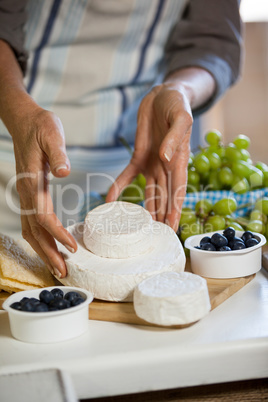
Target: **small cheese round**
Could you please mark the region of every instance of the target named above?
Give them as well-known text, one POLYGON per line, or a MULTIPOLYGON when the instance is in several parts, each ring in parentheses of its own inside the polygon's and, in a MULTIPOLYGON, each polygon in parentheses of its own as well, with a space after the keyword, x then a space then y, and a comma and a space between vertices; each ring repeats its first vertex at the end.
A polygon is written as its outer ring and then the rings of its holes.
POLYGON ((154 324, 166 326, 187 324, 192 323, 204 317, 209 312, 211 308, 207 284, 205 279, 197 275, 187 272, 164 272, 146 279, 138 284, 134 291, 134 308, 137 315, 146 321, 154 324))
POLYGON ((139 205, 127 202, 117 201, 103 204, 90 211, 85 218, 83 238, 85 246, 93 253, 101 257, 112 258, 118 258, 122 259, 139 255, 145 253, 151 248, 152 242, 152 218, 149 212, 139 205))
POLYGON ((150 276, 166 271, 173 271, 180 272, 184 270, 186 260, 183 248, 177 235, 169 226, 163 223, 153 221, 152 226, 152 247, 145 253, 129 258, 120 259, 110 258, 103 258, 89 251, 85 246, 83 241, 84 223, 79 223, 67 228, 77 242, 78 248, 77 253, 72 253, 66 250, 62 244, 57 242, 59 251, 63 254, 66 263, 68 275, 60 280, 64 285, 81 287, 92 292, 95 298, 110 301, 132 301, 134 288, 139 283, 150 276))

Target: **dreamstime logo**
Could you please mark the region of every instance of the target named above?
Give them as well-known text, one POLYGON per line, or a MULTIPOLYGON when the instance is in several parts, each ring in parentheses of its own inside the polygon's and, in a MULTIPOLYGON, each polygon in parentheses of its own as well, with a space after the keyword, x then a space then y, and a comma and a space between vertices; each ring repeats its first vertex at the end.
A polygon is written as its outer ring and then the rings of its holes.
POLYGON ((101 222, 97 222, 90 226, 85 224, 77 225, 76 232, 81 235, 83 235, 86 233, 87 238, 97 235, 101 236, 104 234, 110 234, 113 238, 117 238, 122 235, 128 235, 132 233, 143 235, 150 237, 152 235, 157 236, 160 234, 169 234, 173 230, 167 225, 163 226, 160 222, 152 221, 149 223, 139 223, 133 219, 127 219, 130 217, 127 217, 126 222, 122 223, 113 221, 108 219, 101 222))
POLYGON ((137 224, 136 220, 131 220, 127 219, 127 221, 123 223, 107 220, 103 222, 96 223, 87 230, 87 235, 90 236, 107 234, 111 235, 116 238, 122 235, 128 235, 131 233, 139 233, 144 235, 148 235, 152 234, 153 229, 152 225, 147 223, 141 224, 142 223, 137 224))
POLYGON ((77 195, 77 199, 80 200, 84 198, 84 193, 81 187, 74 183, 70 183, 65 185, 59 184, 51 184, 48 175, 45 175, 43 171, 36 173, 21 173, 11 178, 7 184, 5 192, 5 196, 7 204, 12 212, 21 215, 44 215, 53 214, 53 210, 51 200, 51 198, 55 200, 54 209, 61 212, 61 214, 73 215, 79 212, 79 203, 77 203, 71 208, 65 208, 63 201, 66 192, 71 191, 77 195), (17 205, 13 195, 16 188, 18 190, 20 198, 20 206, 17 205))
MULTIPOLYGON (((29 172, 25 173, 21 173, 11 178, 6 187, 5 196, 7 204, 12 212, 21 215, 37 215, 52 214, 55 210, 60 221, 64 214, 71 219, 75 214, 79 214, 82 209, 89 211, 91 208, 91 186, 92 179, 108 182, 107 189, 112 185, 117 186, 117 183, 112 176, 104 173, 87 173, 86 180, 86 189, 81 187, 75 183, 64 184, 64 180, 60 183, 56 181, 51 183, 51 174, 47 175, 42 171, 36 173, 29 172), (20 198, 20 205, 17 204, 13 194, 17 187, 20 198), (75 201, 68 204, 68 208, 63 201, 72 193, 72 197, 75 201), (53 198, 53 208, 51 200, 53 198)), ((167 187, 164 188, 157 184, 151 184, 146 186, 146 200, 144 200, 144 205, 146 209, 152 209, 148 207, 153 204, 157 215, 162 211, 169 213, 174 209, 179 209, 186 192, 186 185, 181 186, 172 192, 172 177, 170 171, 167 178, 167 187)), ((132 202, 137 200, 137 194, 142 200, 144 196, 143 190, 137 185, 133 183, 129 186, 135 193, 124 196, 124 201, 132 202)), ((125 204, 121 202, 122 213, 126 213, 130 215, 135 215, 135 209, 125 208, 125 204)), ((110 203, 111 213, 114 206, 110 203)))

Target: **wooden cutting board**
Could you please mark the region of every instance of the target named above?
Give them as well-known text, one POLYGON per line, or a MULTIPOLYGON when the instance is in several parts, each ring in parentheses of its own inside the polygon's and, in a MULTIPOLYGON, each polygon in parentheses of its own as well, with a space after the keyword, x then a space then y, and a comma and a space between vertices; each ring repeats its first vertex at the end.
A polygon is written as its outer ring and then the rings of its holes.
MULTIPOLYGON (((95 300, 89 305, 89 318, 93 320, 98 320, 131 324, 153 326, 157 326, 140 319, 136 314, 134 308, 133 303, 117 303, 95 300)), ((225 279, 218 279, 206 278, 208 287, 211 306, 211 310, 214 309, 242 288, 254 278, 256 274, 239 278, 225 279)), ((263 247, 262 261, 263 267, 268 270, 268 244, 263 247)), ((187 258, 185 270, 191 272, 190 259, 187 258)), ((183 328, 192 325, 192 324, 169 327, 170 328, 183 328)))
MULTIPOLYGON (((89 305, 89 319, 96 320, 132 324, 141 325, 156 326, 139 318, 136 314, 132 302, 111 302, 95 300, 89 305)), ((207 279, 209 294, 211 305, 211 310, 215 309, 215 308, 226 300, 252 280, 256 274, 245 277, 230 279, 207 279)), ((5 292, 0 292, 0 309, 4 301, 10 295, 5 292)), ((186 271, 191 271, 190 266, 190 262, 187 258, 186 271)), ((181 325, 179 326, 173 326, 173 328, 182 328, 190 325, 181 325)))
MULTIPOLYGON (((95 320, 126 323, 129 324, 143 325, 156 326, 139 318, 136 314, 134 308, 133 303, 116 303, 94 300, 89 306, 89 318, 95 320)), ((243 278, 227 279, 207 279, 208 286, 211 305, 211 310, 212 310, 222 303, 252 280, 255 276, 255 274, 243 278)), ((178 326, 174 326, 174 328, 182 328, 190 325, 180 325, 178 326)))

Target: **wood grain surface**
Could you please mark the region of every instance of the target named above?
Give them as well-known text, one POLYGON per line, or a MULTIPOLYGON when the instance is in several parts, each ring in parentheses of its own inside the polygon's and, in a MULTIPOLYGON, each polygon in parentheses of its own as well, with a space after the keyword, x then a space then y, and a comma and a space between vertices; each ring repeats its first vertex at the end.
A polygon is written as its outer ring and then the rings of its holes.
MULTIPOLYGON (((139 318, 136 314, 134 308, 133 303, 118 303, 94 300, 89 306, 89 318, 95 320, 126 323, 129 324, 143 325, 156 326, 139 318)), ((245 277, 232 279, 207 279, 208 286, 211 305, 211 311, 226 300, 252 280, 256 274, 245 277)), ((183 328, 192 324, 185 325, 171 326, 174 328, 183 328)))

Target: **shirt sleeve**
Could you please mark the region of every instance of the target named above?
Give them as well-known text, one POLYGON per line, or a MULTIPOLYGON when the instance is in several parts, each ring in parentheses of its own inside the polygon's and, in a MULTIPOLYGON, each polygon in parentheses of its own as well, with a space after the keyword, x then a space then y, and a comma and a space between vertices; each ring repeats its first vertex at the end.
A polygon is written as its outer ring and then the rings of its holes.
POLYGON ((184 67, 200 67, 210 72, 214 78, 216 83, 216 91, 210 100, 195 111, 195 115, 205 111, 232 85, 236 82, 240 75, 242 55, 242 23, 239 12, 240 0, 190 0, 187 6, 182 18, 173 29, 170 36, 165 49, 166 75, 184 67))
POLYGON ((25 36, 24 31, 24 27, 27 19, 26 10, 27 0, 0 0, 0 38, 8 43, 12 49, 20 66, 22 70, 23 74, 25 74, 28 55, 24 48, 24 40, 25 36))

